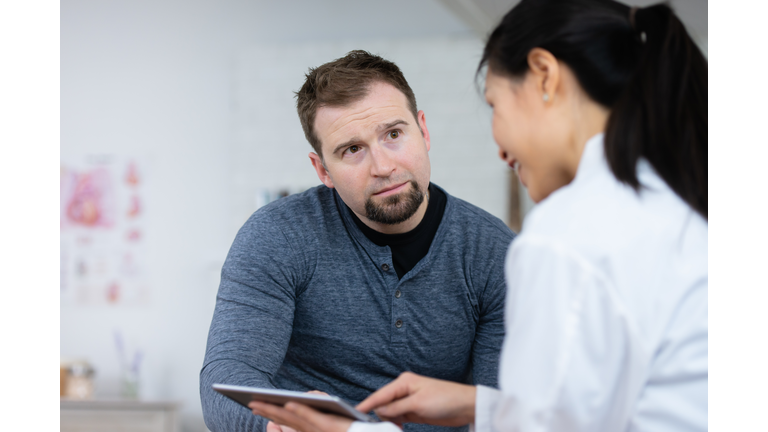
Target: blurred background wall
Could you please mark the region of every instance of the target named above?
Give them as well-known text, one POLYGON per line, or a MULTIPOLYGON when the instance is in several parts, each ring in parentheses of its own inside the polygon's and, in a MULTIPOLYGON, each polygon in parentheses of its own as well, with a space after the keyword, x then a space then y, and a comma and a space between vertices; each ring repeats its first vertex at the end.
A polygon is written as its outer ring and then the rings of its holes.
MULTIPOLYGON (((86 302, 73 285, 61 288, 61 357, 87 359, 96 369, 96 397, 106 398, 119 396, 120 365, 115 337, 119 334, 125 350, 143 352, 139 381, 141 399, 181 401, 183 431, 205 431, 199 402, 198 379, 222 264, 235 234, 247 217, 265 202, 264 193, 297 191, 320 184, 306 156, 309 150, 296 116, 293 93, 301 86, 306 69, 342 56, 351 49, 366 49, 396 62, 409 80, 432 135, 432 181, 508 222, 509 172, 498 159, 490 131, 490 114, 475 86, 474 73, 485 35, 514 1, 488 0, 391 0, 383 3, 342 0, 300 0, 281 2, 260 0, 134 1, 65 0, 61 2, 61 144, 62 166, 90 160, 138 160, 142 180, 143 248, 139 250, 146 289, 142 302, 86 302)), ((702 0, 673 2, 706 53, 707 43, 707 2, 702 0)), ((523 192, 522 210, 532 205, 523 192)))

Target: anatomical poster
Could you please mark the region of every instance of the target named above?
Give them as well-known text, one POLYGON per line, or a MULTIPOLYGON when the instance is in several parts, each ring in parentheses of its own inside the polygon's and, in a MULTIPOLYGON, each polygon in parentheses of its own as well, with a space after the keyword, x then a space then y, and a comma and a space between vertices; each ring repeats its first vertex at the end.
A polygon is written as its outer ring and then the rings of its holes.
POLYGON ((62 158, 60 170, 60 228, 61 290, 62 302, 86 305, 142 305, 148 302, 149 289, 146 265, 146 228, 147 224, 146 191, 146 166, 137 158, 109 155, 91 155, 89 156, 62 158))

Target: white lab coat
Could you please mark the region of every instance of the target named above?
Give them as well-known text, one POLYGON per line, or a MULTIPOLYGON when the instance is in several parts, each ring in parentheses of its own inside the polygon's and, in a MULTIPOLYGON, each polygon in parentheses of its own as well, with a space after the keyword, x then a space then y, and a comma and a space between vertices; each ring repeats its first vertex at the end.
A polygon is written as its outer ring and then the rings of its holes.
MULTIPOLYGON (((707 431, 708 335, 707 297, 708 281, 708 222, 678 197, 643 159, 636 170, 643 188, 639 194, 615 179, 604 157, 602 133, 588 140, 574 181, 544 199, 530 212, 520 235, 513 241, 505 263, 508 290, 505 314, 506 334, 500 361, 500 391, 478 385, 474 430, 478 432, 587 431, 707 431)), ((382 423, 374 428, 379 432, 396 426, 382 423)), ((349 432, 362 432, 363 423, 355 423, 349 432)))

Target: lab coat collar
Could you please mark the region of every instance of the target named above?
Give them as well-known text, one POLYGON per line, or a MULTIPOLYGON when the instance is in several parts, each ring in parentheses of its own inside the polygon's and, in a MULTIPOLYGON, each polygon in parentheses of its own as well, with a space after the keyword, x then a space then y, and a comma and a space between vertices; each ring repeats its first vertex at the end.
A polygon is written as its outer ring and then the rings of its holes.
POLYGON ((603 133, 598 133, 592 137, 587 141, 583 150, 579 165, 574 181, 579 181, 588 175, 597 171, 600 167, 602 165, 606 164, 603 141, 604 135, 603 133))

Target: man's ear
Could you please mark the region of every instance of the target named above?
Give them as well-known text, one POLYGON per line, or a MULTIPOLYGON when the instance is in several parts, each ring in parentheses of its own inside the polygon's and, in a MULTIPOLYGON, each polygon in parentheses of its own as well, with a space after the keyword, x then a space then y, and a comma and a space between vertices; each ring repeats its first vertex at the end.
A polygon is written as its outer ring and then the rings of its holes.
POLYGON ((309 155, 311 162, 317 173, 318 177, 324 185, 325 184, 328 188, 334 188, 333 182, 329 174, 326 169, 320 156, 313 152, 310 152, 309 155))
POLYGON ((425 114, 421 109, 417 114, 417 119, 419 127, 424 138, 427 150, 428 152, 430 149, 431 142, 430 139, 430 135, 426 125, 425 114))
POLYGON ((543 102, 547 103, 554 100, 557 92, 562 90, 561 88, 560 65, 556 57, 550 51, 540 48, 533 48, 529 53, 527 58, 530 71, 534 76, 536 80, 536 88, 541 94, 543 102))

